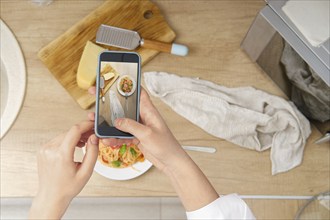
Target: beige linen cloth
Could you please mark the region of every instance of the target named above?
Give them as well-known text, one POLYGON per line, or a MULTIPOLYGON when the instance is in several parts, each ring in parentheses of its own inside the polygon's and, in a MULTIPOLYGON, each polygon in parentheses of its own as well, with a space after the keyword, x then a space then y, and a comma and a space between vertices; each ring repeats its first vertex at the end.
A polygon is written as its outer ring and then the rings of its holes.
POLYGON ((272 175, 287 171, 299 165, 302 161, 304 148, 307 139, 311 132, 309 122, 297 109, 292 102, 288 102, 282 98, 268 94, 262 91, 249 87, 229 88, 218 85, 208 81, 192 78, 180 77, 176 75, 163 72, 146 72, 144 76, 146 87, 152 95, 159 98, 168 105, 175 111, 182 116, 216 137, 222 138, 246 148, 259 151, 263 151, 271 147, 272 175))

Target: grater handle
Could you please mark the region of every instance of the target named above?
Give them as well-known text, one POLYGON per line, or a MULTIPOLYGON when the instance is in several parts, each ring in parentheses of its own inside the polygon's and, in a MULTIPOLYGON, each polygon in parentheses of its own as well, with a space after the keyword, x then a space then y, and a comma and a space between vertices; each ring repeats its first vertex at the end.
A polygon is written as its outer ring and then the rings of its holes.
POLYGON ((176 55, 182 56, 186 56, 188 53, 188 47, 184 45, 172 43, 167 43, 151 40, 144 39, 142 40, 141 41, 141 47, 148 48, 146 49, 151 49, 164 52, 170 53, 176 55))

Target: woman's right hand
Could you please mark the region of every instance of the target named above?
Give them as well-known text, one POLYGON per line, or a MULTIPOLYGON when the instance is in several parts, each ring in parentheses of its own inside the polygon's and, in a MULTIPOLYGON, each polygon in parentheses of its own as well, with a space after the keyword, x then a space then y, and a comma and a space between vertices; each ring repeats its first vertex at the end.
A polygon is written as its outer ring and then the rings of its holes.
MULTIPOLYGON (((116 120, 116 128, 122 131, 130 133, 135 136, 136 140, 133 140, 148 160, 154 164, 158 168, 163 171, 165 171, 169 168, 175 168, 176 161, 181 161, 189 157, 175 138, 169 129, 161 116, 157 110, 152 103, 149 96, 146 91, 142 88, 140 99, 140 118, 142 123, 139 123, 131 119, 127 118, 121 118, 116 120)), ((103 143, 107 141, 104 139, 103 143)))
MULTIPOLYGON (((157 110, 152 103, 147 93, 144 89, 141 89, 140 104, 140 115, 141 123, 135 121, 127 118, 121 118, 116 120, 116 128, 125 132, 130 133, 135 136, 135 139, 129 141, 136 144, 143 153, 146 158, 169 177, 183 204, 187 211, 190 211, 198 209, 208 204, 218 198, 218 195, 208 180, 202 172, 183 149, 173 135, 157 110)), ((102 142, 107 145, 117 145, 128 142, 128 139, 102 139, 102 142)), ((94 115, 90 113, 89 118, 94 121, 94 115)), ((95 89, 93 88, 89 91, 95 94, 95 89)))
MULTIPOLYGON (((163 171, 176 167, 176 161, 183 161, 184 157, 186 159, 190 158, 182 148, 169 129, 159 113, 152 103, 149 96, 146 91, 142 88, 140 98, 140 116, 141 124, 131 119, 126 118, 116 119, 116 128, 125 132, 130 133, 136 137, 132 140, 126 139, 120 139, 110 138, 101 140, 104 144, 108 146, 121 145, 128 142, 132 142, 137 145, 147 159, 156 167, 163 171)), ((95 87, 91 87, 88 92, 92 95, 95 95, 95 87)), ((94 120, 95 114, 91 112, 88 116, 90 120, 94 120)))

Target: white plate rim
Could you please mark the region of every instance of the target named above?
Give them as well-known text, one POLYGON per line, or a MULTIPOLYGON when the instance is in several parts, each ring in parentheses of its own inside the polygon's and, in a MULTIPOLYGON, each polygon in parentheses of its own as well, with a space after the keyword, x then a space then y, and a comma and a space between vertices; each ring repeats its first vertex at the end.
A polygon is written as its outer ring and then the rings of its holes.
POLYGON ((6 106, 3 113, 1 117, 1 124, 0 139, 2 139, 14 123, 23 104, 25 94, 26 86, 26 69, 25 62, 21 48, 14 35, 6 24, 0 18, 0 28, 1 40, 0 45, 1 61, 4 65, 6 69, 7 74, 8 86, 8 94, 6 106))

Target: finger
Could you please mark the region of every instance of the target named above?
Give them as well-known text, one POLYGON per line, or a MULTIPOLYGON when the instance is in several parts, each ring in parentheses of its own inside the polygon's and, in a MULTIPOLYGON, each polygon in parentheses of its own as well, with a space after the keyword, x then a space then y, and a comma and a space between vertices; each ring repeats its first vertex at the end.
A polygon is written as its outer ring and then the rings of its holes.
POLYGON ((95 121, 95 113, 93 112, 89 112, 87 116, 90 121, 95 121))
POLYGON ((86 180, 88 180, 90 177, 93 171, 98 155, 98 145, 99 141, 97 137, 95 135, 91 135, 86 145, 86 152, 82 162, 77 173, 80 177, 86 180))
POLYGON ((60 147, 65 153, 68 157, 69 159, 73 158, 75 148, 80 140, 83 134, 89 131, 93 128, 93 125, 94 123, 90 121, 84 121, 80 123, 76 125, 75 125, 69 130, 65 136, 63 141, 60 147))
POLYGON ((147 108, 153 107, 153 105, 150 99, 150 97, 146 91, 142 86, 141 88, 140 99, 140 103, 144 103, 142 104, 146 105, 147 108))
POLYGON ((133 140, 131 139, 121 139, 109 138, 107 139, 103 139, 101 140, 104 145, 109 146, 120 146, 126 143, 126 144, 133 143, 133 140))
POLYGON ((142 88, 141 90, 140 101, 140 112, 141 120, 147 125, 153 124, 157 124, 158 122, 163 123, 164 123, 162 118, 160 114, 151 101, 151 100, 147 92, 142 88))
POLYGON ((77 142, 77 147, 84 147, 86 144, 89 138, 93 133, 94 135, 94 131, 92 130, 90 130, 81 135, 81 137, 78 143, 77 142))
POLYGON ((140 142, 137 138, 133 138, 135 139, 132 139, 132 144, 136 145, 137 147, 140 143, 140 142))
POLYGON ((91 95, 95 95, 96 93, 96 88, 94 85, 92 88, 91 86, 88 90, 88 93, 91 95))
POLYGON ((131 119, 127 118, 120 118, 115 121, 116 128, 122 131, 127 132, 135 136, 136 138, 141 139, 146 135, 148 134, 149 128, 131 119))
POLYGON ((101 139, 102 143, 107 146, 114 146, 118 145, 118 140, 120 139, 110 138, 108 139, 101 139))

